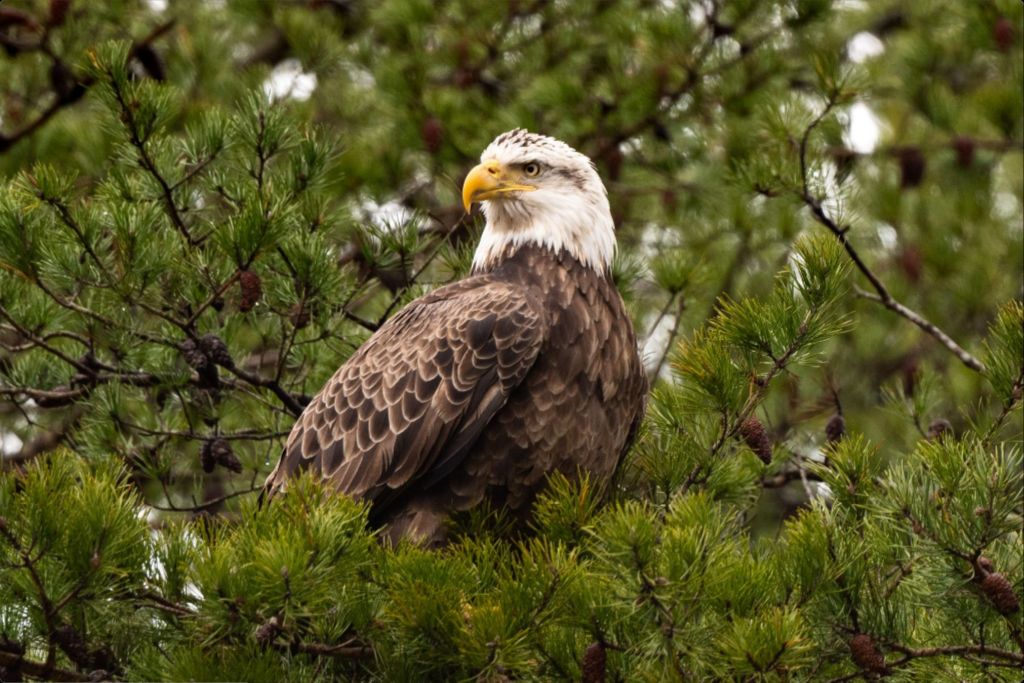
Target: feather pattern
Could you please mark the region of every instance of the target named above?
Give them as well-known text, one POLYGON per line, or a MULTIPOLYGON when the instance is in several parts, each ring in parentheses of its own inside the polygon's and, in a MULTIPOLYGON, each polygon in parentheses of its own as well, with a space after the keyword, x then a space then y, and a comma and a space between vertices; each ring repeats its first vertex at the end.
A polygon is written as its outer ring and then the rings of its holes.
POLYGON ((313 469, 346 494, 372 501, 389 498, 416 480, 434 477, 458 463, 487 423, 532 366, 546 332, 545 314, 538 300, 529 293, 489 276, 480 276, 445 287, 414 302, 390 320, 341 367, 300 416, 289 437, 283 457, 266 483, 269 494, 283 490, 289 478, 300 470, 313 469))

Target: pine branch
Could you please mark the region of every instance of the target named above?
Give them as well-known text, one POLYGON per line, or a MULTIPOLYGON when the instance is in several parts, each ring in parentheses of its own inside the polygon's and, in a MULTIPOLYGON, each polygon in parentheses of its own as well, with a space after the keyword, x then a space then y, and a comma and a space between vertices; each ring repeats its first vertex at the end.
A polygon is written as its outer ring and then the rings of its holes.
MULTIPOLYGON (((844 234, 833 231, 847 250, 856 265, 872 283, 878 293, 858 292, 860 297, 880 303, 913 323, 932 336, 956 356, 967 367, 980 373, 987 372, 983 363, 957 344, 948 334, 916 312, 894 299, 880 282, 874 274, 868 275, 869 271, 854 251, 844 234)), ((823 223, 831 230, 827 223, 823 223)), ((821 217, 815 214, 819 219, 819 223, 821 217)))
MULTIPOLYGON (((718 437, 709 449, 709 455, 712 459, 729 440, 738 434, 745 421, 751 416, 764 397, 773 379, 786 368, 792 358, 803 344, 809 330, 810 323, 815 311, 807 311, 798 329, 796 336, 780 357, 773 359, 773 364, 763 376, 756 378, 754 384, 755 388, 748 397, 744 405, 731 420, 724 412, 721 417, 721 429, 718 437)), ((710 467, 711 459, 707 462, 699 463, 691 470, 686 479, 676 492, 685 491, 699 481, 707 479, 711 472, 702 475, 706 467, 710 467)))
POLYGON ((173 196, 173 191, 169 183, 163 176, 149 152, 146 146, 147 140, 140 137, 133 106, 127 99, 126 94, 120 86, 116 78, 108 71, 110 88, 121 110, 121 115, 129 135, 129 141, 138 153, 138 161, 160 187, 165 211, 174 226, 184 239, 189 247, 198 246, 199 242, 193 236, 182 218, 173 196))
POLYGON ((293 394, 282 387, 278 380, 272 379, 265 379, 255 374, 234 365, 225 369, 253 387, 267 388, 277 397, 292 416, 297 417, 302 413, 311 398, 301 394, 293 394))
POLYGON ((60 668, 44 662, 39 662, 29 659, 22 654, 13 653, 0 649, 0 665, 38 679, 43 680, 87 682, 96 680, 92 676, 69 670, 60 668))
POLYGON ((914 659, 941 656, 961 656, 970 654, 993 657, 1018 666, 1024 666, 1024 654, 1017 653, 982 645, 945 646, 925 648, 912 648, 896 643, 888 643, 887 647, 906 656, 889 665, 896 667, 901 666, 914 659))
POLYGON ((68 415, 56 428, 48 429, 24 444, 18 452, 0 455, 0 471, 2 471, 23 465, 37 457, 52 450, 65 441, 69 435, 78 425, 84 412, 76 407, 70 410, 68 415))
MULTIPOLYGON (((984 645, 973 645, 943 646, 924 648, 911 648, 898 643, 891 642, 886 644, 886 648, 905 655, 894 661, 886 662, 886 669, 894 669, 903 667, 916 659, 939 657, 961 657, 969 661, 989 666, 999 666, 1019 669, 1024 666, 1024 655, 984 645), (970 656, 972 655, 991 657, 996 659, 987 661, 980 661, 970 656)), ((830 679, 829 683, 843 683, 854 680, 864 675, 863 670, 854 673, 830 679)))
POLYGON ((214 290, 206 300, 200 304, 192 314, 184 322, 184 327, 189 330, 194 329, 194 325, 198 318, 222 296, 238 279, 240 272, 236 270, 231 276, 217 287, 214 290))
POLYGON ((686 307, 684 299, 679 292, 673 292, 663 308, 659 312, 657 317, 651 326, 651 335, 655 332, 658 326, 678 299, 678 304, 672 327, 657 364, 648 374, 648 380, 651 384, 657 379, 671 351, 680 327, 682 315, 686 307))
POLYGON ((143 591, 132 596, 134 599, 154 603, 148 606, 179 616, 193 616, 195 611, 165 598, 154 591, 143 591))
POLYGON ((297 641, 289 643, 273 643, 274 648, 287 652, 308 654, 319 656, 353 659, 370 657, 374 656, 374 650, 369 646, 351 644, 358 641, 354 638, 337 645, 333 645, 322 643, 297 641))
POLYGON ((1022 367, 1021 372, 1012 385, 1010 400, 1004 404, 996 418, 985 434, 982 440, 982 444, 989 444, 992 438, 1004 424, 1007 418, 1021 402, 1022 395, 1024 395, 1024 367, 1022 367))
POLYGON ((985 373, 985 367, 980 361, 957 344, 948 334, 919 314, 895 299, 877 275, 870 269, 847 237, 849 226, 840 227, 824 208, 822 202, 811 193, 809 185, 810 179, 807 158, 807 149, 811 135, 815 129, 831 111, 836 103, 837 93, 832 93, 822 111, 805 129, 799 145, 799 159, 802 183, 802 191, 799 196, 809 208, 815 220, 830 231, 845 249, 852 262, 871 284, 877 294, 861 293, 864 297, 877 302, 913 323, 936 339, 959 359, 967 367, 979 373, 985 373))
POLYGON ((164 491, 168 501, 168 505, 160 505, 153 503, 147 503, 148 507, 164 512, 175 512, 198 513, 215 507, 228 500, 238 497, 251 494, 263 490, 263 484, 230 492, 200 503, 196 502, 192 505, 177 505, 171 502, 170 492, 165 488, 164 491))
POLYGON ((808 472, 801 466, 783 470, 783 471, 769 477, 762 479, 761 485, 765 488, 781 488, 794 481, 812 481, 819 482, 823 481, 820 476, 808 472))
MULTIPOLYGON (((150 428, 130 422, 119 416, 112 416, 116 421, 126 428, 148 436, 162 436, 195 440, 204 440, 210 438, 210 434, 203 434, 193 430, 171 430, 150 428)), ((231 433, 216 433, 214 437, 228 441, 270 441, 286 437, 290 432, 286 431, 270 432, 261 432, 253 430, 231 433)))
MULTIPOLYGON (((915 145, 916 149, 927 152, 938 152, 948 150, 956 151, 959 144, 970 144, 973 149, 981 149, 997 154, 1006 154, 1024 151, 1024 141, 1009 139, 979 139, 967 137, 958 137, 948 141, 915 145)), ((869 151, 860 151, 841 146, 829 147, 827 151, 833 156, 845 158, 873 158, 898 156, 907 147, 898 146, 879 146, 869 151)))
POLYGON ((30 551, 25 549, 15 535, 8 527, 6 520, 0 516, 0 533, 20 558, 20 565, 15 565, 26 570, 36 591, 47 632, 47 654, 45 665, 52 672, 56 660, 57 630, 54 607, 35 564, 36 559, 32 558, 30 551))

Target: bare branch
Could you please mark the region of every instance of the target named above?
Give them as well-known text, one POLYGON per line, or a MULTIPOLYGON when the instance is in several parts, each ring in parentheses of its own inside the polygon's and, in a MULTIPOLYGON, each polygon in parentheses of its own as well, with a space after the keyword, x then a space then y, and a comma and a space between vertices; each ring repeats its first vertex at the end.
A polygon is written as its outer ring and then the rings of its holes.
POLYGON ((27 659, 24 655, 0 650, 0 665, 17 670, 29 676, 43 680, 52 680, 86 682, 94 680, 91 676, 73 671, 59 668, 55 666, 27 659))
POLYGON ((916 325, 936 339, 959 359, 967 367, 979 373, 985 373, 985 367, 980 361, 960 346, 945 332, 918 313, 896 300, 874 272, 868 267, 847 236, 849 228, 839 226, 823 207, 822 202, 811 193, 809 186, 809 170, 807 164, 807 152, 808 142, 813 131, 836 104, 833 96, 828 100, 824 109, 806 128, 800 142, 799 157, 802 180, 802 191, 799 196, 808 207, 816 221, 830 231, 844 248, 855 265, 871 284, 877 295, 865 295, 865 297, 878 302, 916 325))
POLYGON ((203 511, 216 506, 224 502, 233 498, 254 493, 263 489, 262 485, 252 487, 231 492, 194 505, 190 505, 182 506, 173 504, 168 498, 168 505, 164 506, 153 504, 146 504, 150 507, 156 510, 164 512, 181 512, 194 513, 203 511))

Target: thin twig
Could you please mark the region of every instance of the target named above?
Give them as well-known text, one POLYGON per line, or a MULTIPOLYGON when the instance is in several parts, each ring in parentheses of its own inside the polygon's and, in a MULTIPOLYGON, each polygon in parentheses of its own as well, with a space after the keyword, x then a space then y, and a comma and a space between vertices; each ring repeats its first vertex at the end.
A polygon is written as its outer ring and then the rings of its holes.
POLYGON ((191 609, 169 600, 152 591, 147 591, 136 594, 132 597, 153 603, 152 607, 180 616, 192 616, 194 613, 191 609))
POLYGON ((658 362, 648 376, 649 382, 654 382, 658 377, 670 354, 679 332, 683 314, 686 308, 686 303, 685 298, 676 293, 673 294, 665 308, 660 314, 652 329, 652 333, 664 317, 666 312, 671 304, 678 298, 677 310, 671 327, 669 332, 669 336, 664 346, 658 362))
POLYGON ((262 484, 245 489, 237 490, 197 504, 184 506, 176 505, 170 502, 170 497, 168 496, 169 505, 165 506, 149 503, 147 506, 159 511, 166 512, 185 512, 192 513, 199 512, 218 505, 233 498, 254 493, 263 489, 262 484))

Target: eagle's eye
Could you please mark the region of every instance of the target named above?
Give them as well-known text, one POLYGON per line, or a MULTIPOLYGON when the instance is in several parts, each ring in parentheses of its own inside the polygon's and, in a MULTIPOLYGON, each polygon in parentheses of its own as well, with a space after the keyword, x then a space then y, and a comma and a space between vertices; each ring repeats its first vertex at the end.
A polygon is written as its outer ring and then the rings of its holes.
POLYGON ((535 162, 531 162, 524 164, 523 169, 526 176, 533 177, 539 175, 541 169, 539 164, 535 162))

